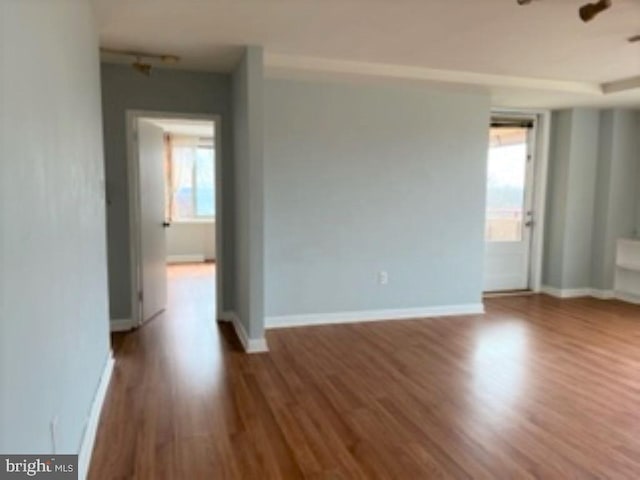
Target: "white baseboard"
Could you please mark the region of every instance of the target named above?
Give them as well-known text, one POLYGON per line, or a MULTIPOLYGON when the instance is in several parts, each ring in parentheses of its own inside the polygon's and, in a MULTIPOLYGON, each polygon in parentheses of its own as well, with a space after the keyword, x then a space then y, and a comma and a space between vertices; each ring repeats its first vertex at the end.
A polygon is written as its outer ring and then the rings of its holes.
POLYGON ((567 289, 561 289, 551 286, 543 285, 541 288, 541 292, 557 298, 573 298, 586 297, 591 296, 590 293, 591 289, 587 288, 567 289))
POLYGON ((609 290, 591 289, 590 292, 590 296, 600 299, 605 300, 613 299, 616 298, 615 292, 613 290, 609 290))
POLYGON ((635 304, 640 304, 640 296, 638 295, 620 291, 616 291, 618 292, 614 292, 614 298, 618 299, 625 302, 635 304))
POLYGON ((83 435, 79 453, 78 466, 78 480, 85 480, 88 473, 101 413, 112 374, 114 365, 114 361, 111 351, 105 364, 92 404, 83 435))
POLYGON ((437 317, 471 315, 484 314, 484 305, 481 303, 402 309, 362 311, 339 312, 333 313, 278 316, 266 317, 265 327, 271 329, 318 325, 350 323, 427 318, 437 317))
POLYGON ((220 319, 224 321, 228 321, 232 323, 236 333, 246 353, 259 353, 268 352, 268 346, 265 338, 255 339, 250 339, 248 336, 245 328, 236 312, 227 311, 220 314, 220 319))
POLYGON ((110 319, 110 328, 111 332, 123 332, 132 330, 134 327, 131 319, 110 319))
POLYGON ((193 263, 205 263, 205 254, 179 254, 177 255, 167 255, 167 264, 193 263))
POLYGON ((616 297, 612 290, 603 290, 584 287, 586 288, 568 289, 560 289, 546 285, 541 287, 541 292, 557 298, 561 298, 566 299, 570 298, 591 297, 602 299, 611 299, 616 297))

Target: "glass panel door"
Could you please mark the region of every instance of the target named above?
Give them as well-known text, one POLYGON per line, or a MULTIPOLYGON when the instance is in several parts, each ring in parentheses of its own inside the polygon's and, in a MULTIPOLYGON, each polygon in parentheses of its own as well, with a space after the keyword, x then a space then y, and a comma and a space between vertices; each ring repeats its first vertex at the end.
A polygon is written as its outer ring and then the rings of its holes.
POLYGON ((532 142, 534 128, 516 125, 494 127, 490 128, 490 140, 487 169, 487 191, 485 237, 485 262, 484 285, 485 291, 498 291, 529 289, 530 249, 531 229, 533 225, 532 198, 533 169, 532 142))

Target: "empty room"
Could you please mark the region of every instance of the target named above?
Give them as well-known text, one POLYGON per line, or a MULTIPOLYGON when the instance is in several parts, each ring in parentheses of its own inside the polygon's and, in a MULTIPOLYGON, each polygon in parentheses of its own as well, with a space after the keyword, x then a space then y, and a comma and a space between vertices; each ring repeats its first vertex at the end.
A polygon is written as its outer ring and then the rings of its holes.
POLYGON ((399 2, 360 0, 156 0, 0 0, 0 478, 139 479, 640 479, 640 47, 640 3, 636 0, 414 0, 399 2))

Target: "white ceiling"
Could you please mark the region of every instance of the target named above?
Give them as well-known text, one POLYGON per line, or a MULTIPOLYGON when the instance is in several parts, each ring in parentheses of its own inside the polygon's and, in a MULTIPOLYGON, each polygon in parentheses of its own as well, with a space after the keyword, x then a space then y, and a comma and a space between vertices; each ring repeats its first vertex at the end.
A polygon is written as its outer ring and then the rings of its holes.
POLYGON ((133 49, 181 55, 180 68, 229 71, 237 60, 242 45, 251 44, 265 46, 267 72, 274 75, 287 75, 297 71, 316 74, 367 76, 461 83, 489 88, 494 96, 494 103, 506 106, 615 105, 640 105, 640 88, 632 88, 622 93, 603 95, 601 84, 640 76, 640 43, 630 44, 625 39, 640 32, 640 0, 614 0, 612 8, 585 25, 578 17, 577 10, 586 0, 537 0, 527 6, 518 6, 515 0, 112 0, 95 0, 102 47, 133 49))
POLYGON ((170 133, 176 135, 180 135, 197 137, 210 138, 214 137, 214 125, 212 121, 202 120, 197 120, 170 118, 165 119, 157 118, 149 118, 148 121, 163 129, 164 133, 170 133))

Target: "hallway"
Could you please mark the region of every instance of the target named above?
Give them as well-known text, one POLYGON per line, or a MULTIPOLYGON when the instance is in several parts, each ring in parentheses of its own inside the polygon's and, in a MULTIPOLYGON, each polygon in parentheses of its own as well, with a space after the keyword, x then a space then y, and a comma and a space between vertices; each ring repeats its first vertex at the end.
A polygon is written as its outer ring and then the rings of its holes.
POLYGON ((147 478, 151 479, 170 478, 211 478, 224 463, 225 449, 223 430, 225 403, 229 397, 229 383, 225 375, 234 350, 242 354, 231 327, 223 324, 219 327, 215 319, 215 264, 168 265, 168 309, 136 332, 112 334, 116 366, 101 421, 89 479, 147 478))
POLYGON ((356 479, 463 478, 486 479, 636 478, 640 467, 640 441, 638 437, 640 384, 637 373, 640 366, 638 307, 619 302, 590 299, 560 300, 541 295, 487 299, 487 315, 325 326, 269 331, 269 354, 249 355, 242 353, 231 326, 214 322, 214 266, 171 266, 169 276, 170 303, 167 311, 134 333, 114 335, 116 366, 102 415, 89 478, 93 480, 154 479, 356 479))

